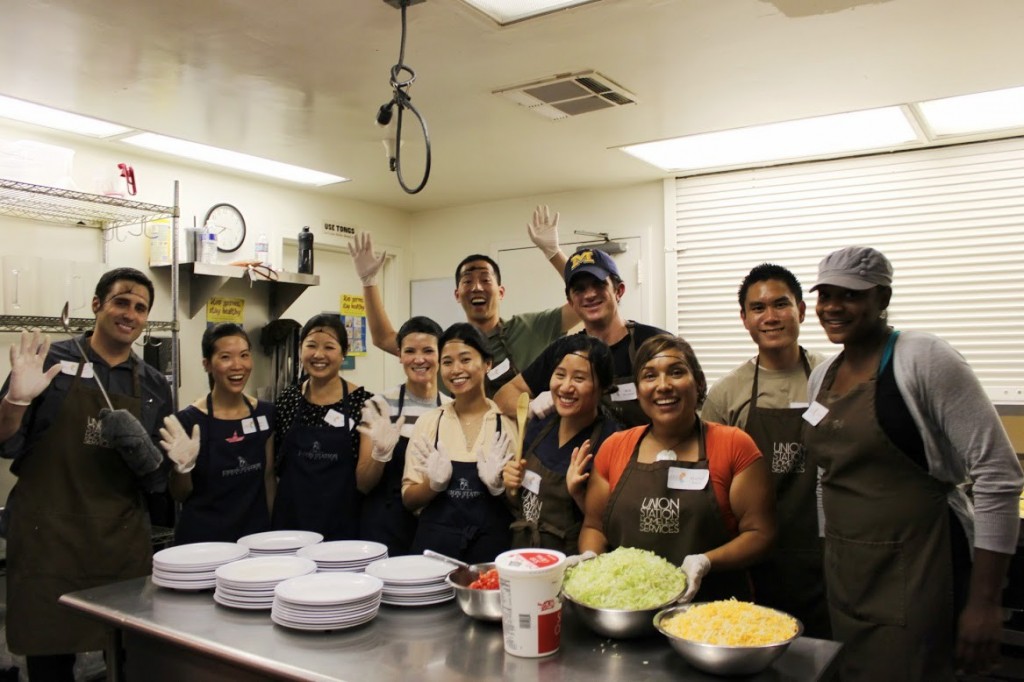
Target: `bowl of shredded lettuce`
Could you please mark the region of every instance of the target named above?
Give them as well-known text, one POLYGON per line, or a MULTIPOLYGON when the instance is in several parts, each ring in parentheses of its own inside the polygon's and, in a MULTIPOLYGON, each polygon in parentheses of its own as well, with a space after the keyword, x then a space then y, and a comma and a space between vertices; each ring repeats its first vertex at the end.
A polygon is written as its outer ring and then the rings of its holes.
POLYGON ((571 603, 573 612, 591 629, 601 635, 612 638, 630 638, 654 634, 653 616, 661 609, 677 601, 686 588, 686 576, 680 569, 653 552, 641 549, 621 547, 583 562, 567 571, 562 591, 565 600, 571 603))

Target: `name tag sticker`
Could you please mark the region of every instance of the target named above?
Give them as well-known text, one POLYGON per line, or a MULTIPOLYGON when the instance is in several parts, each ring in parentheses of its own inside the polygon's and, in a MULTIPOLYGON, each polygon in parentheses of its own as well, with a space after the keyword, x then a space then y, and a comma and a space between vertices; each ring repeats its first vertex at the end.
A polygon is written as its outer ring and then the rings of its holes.
POLYGON ((613 402, 633 400, 637 399, 637 392, 635 383, 629 381, 628 383, 618 384, 617 391, 611 394, 611 398, 613 402))
POLYGON ((710 473, 708 469, 695 469, 676 467, 670 467, 668 470, 668 477, 667 484, 668 488, 678 490, 701 490, 706 487, 710 478, 710 473))
POLYGON ((346 420, 345 416, 332 408, 328 410, 328 411, 324 417, 324 421, 333 426, 338 427, 342 427, 346 425, 346 420))
POLYGON ((523 482, 522 484, 524 488, 534 494, 539 496, 540 485, 542 480, 540 475, 536 472, 531 470, 527 470, 524 475, 523 482))
POLYGON ((828 414, 829 410, 825 406, 815 400, 803 414, 802 418, 814 427, 828 414))
POLYGON ((510 359, 507 358, 495 366, 487 373, 487 377, 492 380, 496 380, 507 372, 511 366, 510 359))
POLYGON ((791 410, 792 409, 805 409, 809 407, 809 403, 805 402, 791 402, 789 406, 791 410))
POLYGON ((264 431, 269 430, 269 423, 268 419, 266 415, 260 415, 256 417, 258 426, 260 431, 264 431))
POLYGON ((241 423, 244 434, 248 434, 255 433, 257 429, 254 419, 250 417, 242 420, 241 423))
MULTIPOLYGON (((61 372, 73 376, 77 375, 79 364, 78 362, 62 360, 61 363, 61 372)), ((85 363, 82 372, 82 378, 93 378, 94 372, 92 363, 85 363)))

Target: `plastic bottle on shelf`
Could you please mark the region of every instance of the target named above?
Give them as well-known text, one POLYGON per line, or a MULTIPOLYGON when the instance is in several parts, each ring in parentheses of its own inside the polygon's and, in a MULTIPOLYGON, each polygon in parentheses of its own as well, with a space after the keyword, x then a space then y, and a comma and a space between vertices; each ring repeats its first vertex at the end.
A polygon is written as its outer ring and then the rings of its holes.
POLYGON ((298 272, 304 274, 313 274, 314 270, 314 263, 313 244, 314 238, 308 226, 304 226, 298 236, 298 272))
POLYGON ((267 235, 264 233, 260 233, 255 243, 255 260, 264 265, 269 265, 269 241, 267 235))
POLYGON ((199 256, 200 263, 212 264, 216 262, 217 242, 217 237, 216 226, 208 220, 201 235, 201 246, 199 256))

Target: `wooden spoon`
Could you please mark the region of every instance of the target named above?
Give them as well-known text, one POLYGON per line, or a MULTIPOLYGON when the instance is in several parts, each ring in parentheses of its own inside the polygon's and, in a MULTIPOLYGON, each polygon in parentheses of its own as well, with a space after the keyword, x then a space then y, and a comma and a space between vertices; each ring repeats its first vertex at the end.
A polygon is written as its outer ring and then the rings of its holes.
MULTIPOLYGON (((523 459, 523 450, 525 435, 525 431, 529 410, 530 396, 528 392, 523 392, 518 396, 516 415, 517 417, 518 431, 515 455, 515 460, 518 462, 523 459)), ((514 490, 509 492, 511 497, 515 497, 519 490, 514 490)))

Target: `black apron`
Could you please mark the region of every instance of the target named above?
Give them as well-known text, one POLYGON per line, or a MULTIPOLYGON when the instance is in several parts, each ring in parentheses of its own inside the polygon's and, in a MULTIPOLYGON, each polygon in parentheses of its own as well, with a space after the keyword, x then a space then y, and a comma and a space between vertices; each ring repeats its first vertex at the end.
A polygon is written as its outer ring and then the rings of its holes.
MULTIPOLYGON (((436 496, 422 509, 411 552, 417 555, 427 549, 470 563, 493 562, 497 555, 510 548, 510 529, 511 515, 501 496, 493 496, 479 477, 476 462, 453 462, 451 477, 447 489, 436 496)), ((496 415, 497 433, 501 434, 502 426, 501 417, 496 415)), ((433 447, 437 448, 440 423, 440 417, 433 447)))
MULTIPOLYGON (((45 431, 21 464, 18 480, 10 496, 11 514, 7 548, 7 640, 11 652, 26 655, 50 655, 103 649, 107 642, 107 626, 58 603, 59 595, 150 574, 151 562, 151 529, 142 491, 133 472, 125 465, 120 454, 102 440, 98 412, 107 405, 99 389, 86 385, 81 376, 85 364, 79 363, 78 371, 52 425, 45 431)), ((114 409, 126 409, 138 418, 142 415, 138 360, 132 355, 133 395, 109 394, 114 409)))
MULTIPOLYGON (((553 549, 568 554, 579 554, 578 541, 583 519, 583 513, 569 493, 566 483, 566 474, 554 471, 547 467, 536 454, 536 449, 554 429, 556 436, 560 418, 556 412, 541 429, 537 436, 529 445, 523 456, 526 461, 526 470, 539 475, 539 495, 522 486, 513 504, 512 548, 536 548, 553 549)), ((603 419, 599 414, 593 425, 590 437, 591 444, 596 443, 604 424, 603 419)))
MULTIPOLYGON (((358 538, 360 498, 356 486, 355 474, 357 459, 353 454, 352 431, 356 425, 345 415, 341 415, 345 422, 339 427, 327 424, 308 426, 302 423, 301 417, 310 406, 304 395, 298 413, 283 441, 278 490, 273 509, 272 524, 273 529, 306 530, 321 533, 326 541, 358 538)), ((348 394, 347 383, 343 380, 343 403, 348 394)))
MULTIPOLYGON (((755 370, 745 430, 752 438, 770 466, 776 492, 778 531, 776 544, 765 560, 750 569, 755 601, 760 604, 786 612, 800 619, 808 636, 828 639, 831 635, 825 591, 822 559, 822 543, 819 537, 817 519, 817 481, 816 468, 806 462, 806 452, 802 442, 803 408, 762 408, 757 406, 759 369, 759 356, 755 361, 755 370)), ((805 378, 811 374, 805 351, 801 347, 800 352, 805 378)))
MULTIPOLYGON (((671 461, 639 462, 638 458, 643 436, 639 438, 628 463, 610 497, 603 520, 609 550, 621 546, 650 550, 679 567, 687 555, 705 553, 727 543, 731 538, 718 505, 710 475, 705 486, 699 490, 679 490, 668 487, 669 468, 708 469, 705 441, 706 428, 699 419, 694 426, 699 429, 697 462, 671 461)), ((750 588, 746 571, 710 572, 704 576, 695 600, 701 602, 732 598, 750 600, 750 588)))
POLYGON ((832 629, 835 639, 843 643, 839 669, 840 679, 902 682, 952 680, 956 621, 954 605, 948 501, 949 486, 932 477, 893 444, 878 422, 875 401, 877 376, 842 395, 832 394, 831 387, 843 356, 831 365, 816 398, 829 411, 816 425, 806 429, 804 441, 814 463, 824 469, 821 482, 825 521, 825 572, 832 629))
POLYGON ((253 405, 244 397, 255 432, 245 435, 241 420, 218 420, 214 418, 212 395, 207 395, 207 421, 201 429, 203 434, 202 447, 191 474, 194 491, 182 505, 180 517, 175 533, 175 544, 213 541, 234 542, 240 537, 270 529, 270 514, 267 502, 265 473, 266 459, 266 434, 262 437, 253 405))
MULTIPOLYGON (((417 526, 417 517, 406 509, 401 500, 401 489, 409 437, 400 435, 390 461, 385 464, 383 473, 377 485, 364 497, 361 518, 361 538, 387 545, 389 557, 411 554, 411 546, 417 526)), ((391 418, 393 423, 402 415, 406 393, 406 384, 399 388, 398 407, 398 414, 391 418)), ((437 406, 441 405, 440 392, 437 397, 437 406)))
POLYGON ((492 334, 487 335, 487 340, 493 354, 498 355, 492 351, 495 345, 499 346, 503 352, 508 362, 508 368, 501 368, 505 360, 497 362, 485 376, 485 394, 490 400, 507 383, 517 376, 520 372, 503 331, 503 321, 500 320, 492 334))
POLYGON ((628 345, 629 368, 630 374, 615 376, 614 383, 618 389, 616 393, 603 395, 601 401, 608 413, 626 429, 649 424, 650 420, 642 410, 636 397, 636 387, 634 373, 635 367, 636 347, 634 331, 635 323, 631 320, 626 322, 627 331, 629 340, 628 345), (628 393, 634 396, 624 400, 615 398, 616 394, 621 397, 628 393))

